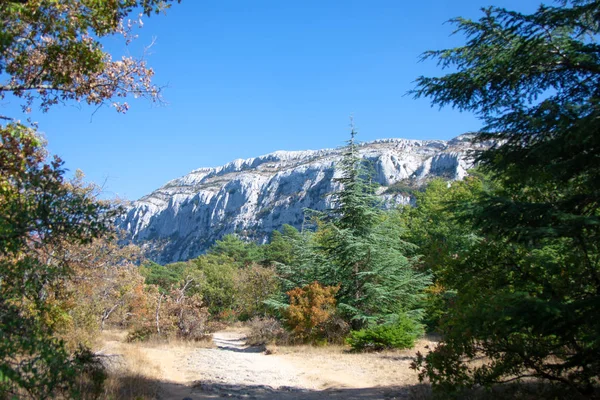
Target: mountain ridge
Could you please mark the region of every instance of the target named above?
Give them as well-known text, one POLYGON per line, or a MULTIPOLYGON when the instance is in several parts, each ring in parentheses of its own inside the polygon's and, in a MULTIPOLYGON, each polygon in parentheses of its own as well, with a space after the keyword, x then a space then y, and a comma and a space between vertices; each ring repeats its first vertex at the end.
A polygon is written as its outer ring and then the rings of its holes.
MULTIPOLYGON (((340 173, 335 167, 341 156, 342 148, 290 151, 281 150, 248 159, 236 159, 221 166, 198 168, 183 176, 174 179, 129 205, 125 215, 117 221, 117 225, 126 231, 129 240, 143 247, 151 259, 164 263, 189 259, 201 254, 216 240, 229 233, 235 233, 250 240, 264 242, 272 231, 286 224, 301 227, 304 208, 322 210, 332 207, 330 194, 339 189, 335 179, 340 173)), ((435 176, 441 176, 449 180, 463 179, 472 164, 467 154, 469 150, 484 146, 471 144, 472 135, 466 134, 447 141, 392 138, 359 143, 359 156, 372 163, 374 172, 373 180, 381 186, 377 192, 388 206, 411 203, 411 196, 404 193, 390 193, 388 189, 391 185, 404 180, 411 180, 418 185, 435 176)))

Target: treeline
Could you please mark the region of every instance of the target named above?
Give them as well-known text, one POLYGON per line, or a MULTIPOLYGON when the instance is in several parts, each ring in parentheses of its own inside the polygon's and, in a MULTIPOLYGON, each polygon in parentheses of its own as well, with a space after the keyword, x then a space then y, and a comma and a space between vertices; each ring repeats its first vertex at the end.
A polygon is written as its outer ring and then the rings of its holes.
POLYGON ((136 246, 119 247, 111 220, 118 211, 114 204, 96 200, 96 187, 83 184, 82 177, 66 182, 60 160, 48 162, 42 142, 30 131, 14 125, 2 131, 0 154, 4 168, 2 255, 1 303, 0 388, 3 395, 37 398, 100 396, 106 371, 90 349, 103 328, 127 329, 129 341, 178 338, 188 340, 206 340, 212 331, 234 321, 249 321, 251 343, 346 343, 356 351, 411 347, 424 332, 436 332, 443 340, 429 354, 419 355, 413 366, 423 378, 429 378, 437 392, 446 396, 476 385, 490 386, 522 377, 535 377, 563 385, 566 395, 595 396, 598 372, 597 271, 598 250, 595 225, 577 225, 582 221, 594 221, 595 215, 579 218, 561 213, 561 218, 531 214, 531 208, 558 195, 557 188, 511 186, 485 162, 462 181, 433 180, 414 194, 416 205, 383 211, 371 187, 352 134, 340 166, 339 191, 333 194, 334 208, 325 213, 311 213, 309 228, 300 232, 289 225, 273 233, 270 242, 261 246, 228 234, 197 259, 162 266, 145 260, 136 246))
POLYGON ((428 268, 420 265, 418 247, 407 240, 406 220, 409 210, 383 211, 364 174, 364 162, 359 158, 353 132, 341 163, 340 191, 332 195, 336 208, 324 213, 311 213, 311 228, 301 232, 288 225, 273 233, 270 242, 264 245, 245 242, 233 235, 226 236, 211 247, 206 254, 192 260, 163 266, 147 262, 141 269, 147 284, 156 285, 162 294, 177 289, 200 297, 210 313, 210 320, 225 322, 253 320, 252 325, 258 333, 251 341, 282 341, 290 343, 320 343, 349 341, 354 348, 375 349, 394 347, 410 347, 423 330, 421 323, 426 302, 425 289, 432 282, 428 268), (267 333, 263 326, 272 327, 267 333))
MULTIPOLYGON (((234 235, 228 235, 214 244, 206 253, 193 260, 162 265, 147 261, 141 268, 146 284, 156 285, 164 293, 192 282, 187 288, 188 293, 198 294, 209 311, 211 320, 223 322, 251 321, 252 332, 250 339, 254 344, 275 341, 287 343, 349 343, 354 349, 411 348, 415 339, 427 331, 436 333, 456 293, 445 285, 443 278, 452 264, 456 264, 460 254, 477 242, 473 228, 460 222, 448 205, 468 202, 478 198, 490 184, 483 176, 474 172, 463 181, 450 183, 441 179, 432 180, 420 191, 416 192, 416 207, 408 206, 383 211, 360 175, 353 177, 362 187, 348 194, 348 183, 338 195, 340 208, 312 218, 312 228, 301 231, 285 224, 280 231, 273 231, 270 242, 263 245, 245 241, 234 235)), ((359 168, 359 159, 352 165, 359 168)), ((352 154, 352 142, 347 152, 352 154)))
MULTIPOLYGON (((260 340, 319 343, 345 341, 357 350, 409 346, 424 329, 440 333, 439 346, 416 358, 414 367, 442 398, 465 398, 463 390, 519 381, 550 383, 562 392, 537 392, 536 398, 598 398, 600 367, 600 112, 600 47, 598 43, 600 2, 592 0, 562 1, 527 15, 490 6, 479 21, 458 18, 453 21, 468 40, 462 47, 424 53, 454 71, 441 77, 418 77, 413 95, 432 99, 433 104, 475 113, 485 124, 475 135, 474 144, 484 144, 474 156, 479 169, 462 182, 432 181, 424 192, 415 192, 417 207, 383 212, 376 202, 352 138, 345 151, 334 210, 313 216, 313 229, 298 232, 288 227, 274 235, 269 245, 255 246, 227 236, 199 259, 166 267, 148 263, 139 269, 139 249, 116 247, 112 221, 118 209, 96 198, 97 190, 77 180, 67 181, 61 159, 49 157, 37 130, 1 115, 0 136, 0 399, 100 397, 105 370, 90 347, 99 330, 110 325, 130 330, 130 340, 143 340, 151 336, 202 339, 218 321, 251 320, 260 340)), ((111 61, 96 38, 122 31, 118 22, 139 5, 147 15, 163 9, 164 1, 77 3, 1 2, 3 29, 0 64, 12 84, 0 87, 0 97, 8 93, 22 99, 25 111, 37 100, 44 111, 61 101, 74 100, 96 105, 131 93, 157 99, 159 91, 148 81, 152 73, 142 60, 111 61), (56 56, 70 62, 55 64, 56 56)), ((118 111, 126 111, 127 103, 114 103, 118 111)))

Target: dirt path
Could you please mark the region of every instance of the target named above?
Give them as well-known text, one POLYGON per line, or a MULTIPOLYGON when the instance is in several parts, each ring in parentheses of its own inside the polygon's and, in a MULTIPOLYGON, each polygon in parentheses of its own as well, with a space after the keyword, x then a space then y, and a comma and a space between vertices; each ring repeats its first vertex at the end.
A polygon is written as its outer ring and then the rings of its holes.
POLYGON ((280 399, 370 399, 420 399, 424 390, 417 382, 416 375, 409 367, 414 351, 406 355, 397 352, 382 354, 347 354, 338 349, 301 347, 279 349, 275 355, 266 355, 263 348, 247 347, 244 342, 244 334, 240 332, 223 331, 215 333, 213 338, 216 348, 202 348, 169 346, 140 348, 148 362, 156 365, 159 371, 160 399, 192 400, 226 398, 275 400, 280 399))

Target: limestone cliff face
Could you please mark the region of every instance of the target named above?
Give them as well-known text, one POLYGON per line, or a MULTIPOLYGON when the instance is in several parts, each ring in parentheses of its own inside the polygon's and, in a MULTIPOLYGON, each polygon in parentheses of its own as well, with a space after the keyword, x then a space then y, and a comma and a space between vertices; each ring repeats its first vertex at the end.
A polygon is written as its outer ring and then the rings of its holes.
MULTIPOLYGON (((238 159, 220 167, 197 169, 182 177, 173 180, 132 204, 117 224, 128 233, 130 239, 146 248, 151 258, 162 263, 190 259, 202 253, 216 240, 229 233, 236 233, 251 240, 265 242, 271 232, 286 224, 300 228, 304 219, 303 209, 323 210, 331 207, 330 194, 339 188, 333 179, 339 175, 336 165, 341 157, 341 149, 300 151, 280 151, 247 160, 238 159)), ((378 192, 388 205, 411 203, 410 195, 394 192, 389 186, 406 179, 421 184, 430 177, 441 176, 450 180, 463 179, 471 165, 466 153, 472 147, 469 136, 463 135, 449 141, 433 140, 428 141, 399 139, 388 139, 365 143, 360 146, 360 155, 373 166, 375 179, 381 186, 378 192)))

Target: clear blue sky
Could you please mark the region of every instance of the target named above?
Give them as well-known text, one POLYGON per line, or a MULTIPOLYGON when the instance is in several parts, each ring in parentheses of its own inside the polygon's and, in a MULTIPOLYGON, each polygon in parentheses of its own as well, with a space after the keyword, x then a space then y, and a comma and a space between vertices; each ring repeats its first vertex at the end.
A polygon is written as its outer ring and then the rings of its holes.
POLYGON ((417 60, 423 51, 461 45, 463 38, 450 35, 453 27, 443 22, 455 16, 478 17, 482 6, 495 5, 526 12, 535 10, 540 1, 526 0, 430 0, 412 1, 390 0, 269 0, 184 0, 163 15, 147 18, 136 45, 129 50, 134 56, 156 36, 156 43, 148 60, 156 72, 155 83, 169 86, 163 91, 167 106, 159 107, 142 100, 130 100, 131 110, 124 116, 107 107, 101 109, 92 117, 93 108, 73 104, 52 109, 48 114, 32 113, 49 142, 49 149, 63 158, 70 170, 82 169, 89 180, 105 184, 105 197, 117 195, 133 200, 198 167, 220 165, 237 158, 249 158, 277 150, 315 149, 340 146, 348 136, 348 117, 353 114, 361 141, 392 137, 423 139, 446 139, 479 128, 480 124, 473 116, 448 109, 431 108, 427 99, 415 100, 405 95, 419 75, 440 75, 434 62, 421 63, 417 60))

